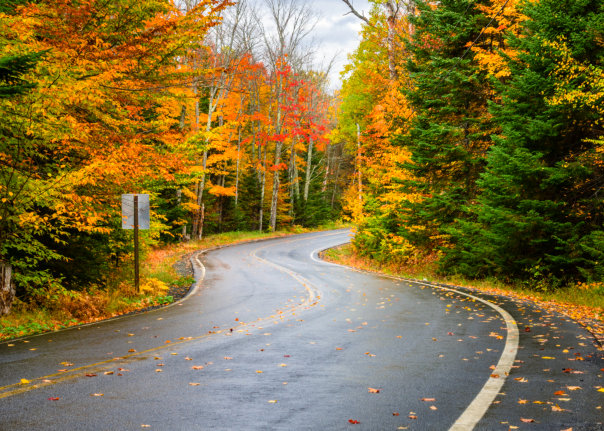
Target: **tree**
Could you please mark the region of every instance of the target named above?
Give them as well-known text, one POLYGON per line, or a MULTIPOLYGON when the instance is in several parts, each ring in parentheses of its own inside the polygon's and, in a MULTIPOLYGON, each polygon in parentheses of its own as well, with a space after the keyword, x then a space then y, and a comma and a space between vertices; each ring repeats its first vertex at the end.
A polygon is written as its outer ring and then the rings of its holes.
MULTIPOLYGON (((0 176, 0 261, 12 266, 15 283, 22 292, 61 290, 64 270, 58 262, 75 257, 67 254, 69 241, 75 237, 91 251, 96 248, 89 241, 100 235, 113 239, 118 237, 113 228, 119 220, 117 198, 122 192, 139 190, 146 181, 161 178, 169 180, 187 164, 179 156, 178 146, 183 141, 175 114, 182 92, 178 89, 187 74, 177 66, 177 58, 197 43, 190 33, 203 34, 217 23, 217 13, 229 3, 222 1, 204 1, 187 14, 181 14, 167 1, 137 3, 131 0, 74 2, 62 0, 50 2, 42 1, 15 8, 13 14, 0 14, 0 46, 4 77, 3 88, 11 96, 0 98, 0 114, 3 120, 0 130, 0 160, 3 166, 0 176)), ((113 252, 99 247, 98 253, 113 252)))
POLYGON ((502 102, 491 105, 491 112, 503 129, 487 159, 487 169, 478 183, 482 189, 476 204, 471 209, 476 218, 472 221, 458 223, 452 231, 456 247, 448 253, 445 265, 449 271, 458 271, 473 276, 495 275, 509 279, 527 280, 533 287, 544 288, 577 279, 602 281, 603 277, 604 235, 602 228, 604 205, 600 195, 604 177, 601 137, 604 133, 601 123, 604 88, 602 79, 604 51, 601 38, 601 24, 604 17, 604 7, 601 2, 586 0, 569 3, 544 0, 524 3, 521 11, 529 18, 523 23, 521 35, 511 36, 509 42, 517 54, 505 58, 511 74, 510 79, 503 79, 497 88, 502 102))

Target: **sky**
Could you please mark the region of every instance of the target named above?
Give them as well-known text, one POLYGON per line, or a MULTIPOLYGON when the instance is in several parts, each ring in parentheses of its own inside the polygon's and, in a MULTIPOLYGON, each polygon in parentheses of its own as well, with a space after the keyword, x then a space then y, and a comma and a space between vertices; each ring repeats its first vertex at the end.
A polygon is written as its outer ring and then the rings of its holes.
MULTIPOLYGON (((333 69, 330 74, 332 88, 340 88, 340 73, 347 62, 347 55, 353 52, 356 48, 360 41, 361 20, 352 14, 347 14, 349 7, 340 0, 314 0, 313 7, 317 12, 319 20, 313 33, 314 36, 320 44, 317 55, 318 59, 325 58, 327 63, 330 59, 336 56, 333 69)), ((352 0, 351 2, 359 12, 364 12, 365 16, 369 16, 370 6, 368 0, 352 0)))
MULTIPOLYGON (((360 41, 361 20, 352 14, 346 4, 341 0, 293 0, 310 6, 316 17, 317 21, 311 36, 312 40, 312 48, 316 51, 315 62, 319 69, 325 68, 334 57, 335 59, 330 74, 331 88, 336 89, 341 87, 340 73, 347 62, 347 55, 355 50, 360 41)), ((368 0, 350 0, 356 10, 368 17, 370 9, 370 4, 368 0)), ((263 0, 251 0, 259 5, 262 14, 263 0)), ((271 32, 270 18, 266 23, 265 30, 271 32)), ((309 38, 306 43, 311 42, 309 38)))

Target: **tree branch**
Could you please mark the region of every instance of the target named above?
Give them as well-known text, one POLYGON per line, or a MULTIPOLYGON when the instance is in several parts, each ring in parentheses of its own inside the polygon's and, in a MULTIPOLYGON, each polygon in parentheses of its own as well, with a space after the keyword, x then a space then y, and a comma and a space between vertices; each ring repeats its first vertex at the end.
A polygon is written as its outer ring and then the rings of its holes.
POLYGON ((344 15, 347 15, 351 13, 363 21, 368 25, 372 27, 374 27, 367 18, 356 10, 349 0, 342 0, 349 8, 350 10, 351 11, 344 15))

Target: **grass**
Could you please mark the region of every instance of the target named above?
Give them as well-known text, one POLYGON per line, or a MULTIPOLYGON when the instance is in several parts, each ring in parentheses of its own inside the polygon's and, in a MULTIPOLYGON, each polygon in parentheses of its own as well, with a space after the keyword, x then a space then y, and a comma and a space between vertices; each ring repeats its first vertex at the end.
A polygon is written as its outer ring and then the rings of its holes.
POLYGON ((189 287, 195 280, 191 277, 179 275, 174 268, 174 264, 194 251, 247 241, 314 231, 349 227, 340 223, 331 223, 315 229, 307 229, 297 226, 273 233, 257 232, 230 232, 209 236, 201 240, 169 245, 148 250, 141 264, 141 275, 140 292, 135 291, 132 279, 132 266, 130 262, 126 262, 112 273, 105 288, 91 288, 78 292, 58 291, 48 292, 46 296, 29 303, 16 300, 9 315, 0 318, 0 341, 61 329, 76 325, 98 321, 157 305, 165 305, 173 302, 174 298, 167 294, 170 286, 189 287))
POLYGON ((351 244, 327 250, 323 257, 330 261, 364 270, 378 272, 405 278, 429 280, 435 282, 451 284, 470 288, 486 293, 507 296, 530 301, 543 308, 565 314, 582 324, 599 338, 604 336, 603 312, 604 308, 604 283, 578 284, 552 290, 540 291, 529 289, 524 286, 506 284, 498 280, 489 279, 483 280, 469 280, 458 276, 444 277, 437 274, 435 261, 429 259, 405 266, 390 264, 383 264, 372 259, 358 255, 351 244))

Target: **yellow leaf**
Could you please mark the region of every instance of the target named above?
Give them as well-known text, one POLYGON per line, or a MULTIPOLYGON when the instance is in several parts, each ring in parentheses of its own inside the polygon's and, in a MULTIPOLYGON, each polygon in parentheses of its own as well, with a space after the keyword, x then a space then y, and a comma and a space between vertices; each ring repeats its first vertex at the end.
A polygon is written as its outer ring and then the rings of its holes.
POLYGON ((21 384, 26 384, 30 383, 30 381, 26 379, 22 378, 20 381, 21 384))

